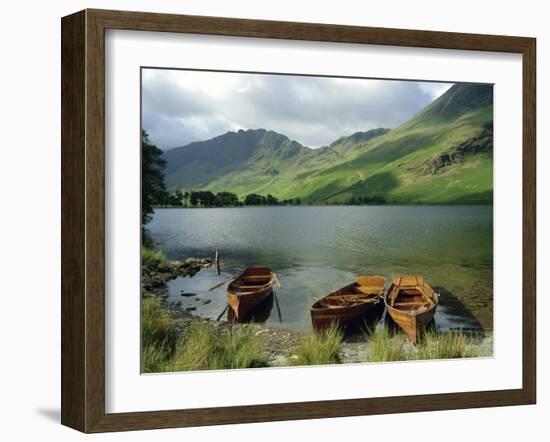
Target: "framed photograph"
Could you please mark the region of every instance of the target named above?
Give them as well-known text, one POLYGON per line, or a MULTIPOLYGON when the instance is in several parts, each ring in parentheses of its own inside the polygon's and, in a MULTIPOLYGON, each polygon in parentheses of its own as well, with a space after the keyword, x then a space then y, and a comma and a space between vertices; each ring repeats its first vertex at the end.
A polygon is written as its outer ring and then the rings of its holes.
POLYGON ((536 289, 535 38, 98 10, 87 10, 62 18, 62 423, 84 432, 96 432, 529 404, 536 401, 535 293, 536 289))

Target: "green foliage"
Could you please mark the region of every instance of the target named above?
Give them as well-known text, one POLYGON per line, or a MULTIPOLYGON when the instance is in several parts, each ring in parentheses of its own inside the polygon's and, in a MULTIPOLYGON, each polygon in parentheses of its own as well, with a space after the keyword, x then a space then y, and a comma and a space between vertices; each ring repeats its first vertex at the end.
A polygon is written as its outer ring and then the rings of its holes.
POLYGON ((143 347, 142 356, 142 373, 156 373, 164 371, 164 368, 170 356, 173 352, 168 343, 159 343, 143 347))
POLYGON ((267 201, 266 197, 261 195, 255 194, 247 194, 244 200, 244 204, 248 206, 257 206, 266 205, 267 201))
POLYGON ((428 331, 424 333, 419 342, 416 351, 411 359, 441 359, 462 358, 475 357, 479 356, 479 349, 472 345, 472 339, 468 337, 460 330, 452 330, 444 333, 438 333, 434 331, 428 331))
POLYGON ((218 192, 215 197, 215 203, 217 207, 238 206, 241 204, 239 199, 237 195, 231 192, 218 192))
POLYGON ((247 194, 244 200, 244 204, 248 206, 272 206, 282 204, 277 198, 270 194, 266 196, 255 194, 247 194))
POLYGON ((377 362, 398 361, 407 360, 408 356, 405 350, 405 342, 402 336, 392 336, 386 327, 378 327, 368 338, 369 345, 368 354, 368 358, 369 362, 377 362))
POLYGON ((142 261, 145 265, 145 263, 153 262, 158 263, 166 260, 166 258, 164 254, 165 253, 160 250, 155 250, 151 248, 146 246, 142 246, 142 261))
POLYGON ((173 318, 166 310, 162 308, 159 301, 155 298, 144 298, 142 305, 141 319, 142 347, 142 371, 146 373, 156 372, 162 369, 163 365, 174 352, 177 342, 177 334, 173 318))
POLYGON ((277 198, 270 194, 268 194, 266 198, 266 205, 271 206, 280 204, 277 198))
POLYGON ((192 206, 199 207, 214 207, 216 203, 216 196, 210 191, 190 191, 190 202, 192 206))
MULTIPOLYGON (((228 191, 243 198, 247 195, 272 195, 281 200, 309 204, 492 204, 492 141, 484 139, 484 131, 489 130, 493 120, 492 87, 484 85, 456 85, 404 124, 392 130, 382 129, 356 133, 338 140, 328 146, 317 149, 310 149, 290 140, 283 135, 261 129, 228 133, 207 141, 196 143, 167 152, 168 185, 172 188, 189 189, 193 187, 214 192, 228 191), (475 148, 480 141, 485 140, 486 150, 475 148), (470 145, 470 152, 461 152, 470 145)), ((253 205, 261 205, 261 201, 256 200, 253 205)))
POLYGON ((400 333, 393 335, 388 331, 386 327, 382 327, 375 330, 373 334, 367 337, 369 343, 368 352, 368 358, 369 362, 380 362, 414 360, 441 359, 461 358, 476 357, 480 355, 480 351, 479 346, 474 345, 472 338, 467 336, 460 330, 454 330, 443 332, 439 332, 432 330, 428 330, 421 335, 417 345, 414 345, 409 341, 400 333))
POLYGON ((269 364, 261 339, 257 337, 252 329, 240 327, 222 331, 215 329, 211 324, 203 322, 197 322, 188 329, 174 357, 163 367, 163 371, 180 371, 248 368, 265 367, 269 364))
POLYGON ((149 373, 172 371, 205 370, 264 367, 269 363, 262 342, 250 328, 238 328, 220 331, 207 322, 197 322, 189 325, 181 337, 178 332, 175 321, 170 313, 162 307, 156 298, 147 298, 143 300, 141 329, 142 337, 142 372, 149 373))
POLYGON ((151 143, 145 130, 142 130, 142 178, 141 196, 142 202, 141 206, 142 214, 142 226, 151 221, 154 210, 153 207, 157 205, 163 204, 167 197, 166 187, 164 181, 164 168, 166 163, 163 157, 163 152, 156 146, 151 143))
POLYGON ((338 325, 334 324, 319 332, 310 334, 304 339, 296 350, 296 354, 297 358, 291 360, 291 365, 324 365, 341 363, 340 352, 343 339, 343 334, 338 325))
POLYGON ((167 200, 166 198, 165 204, 171 206, 179 207, 184 205, 184 195, 180 190, 176 190, 176 191, 168 195, 167 200))

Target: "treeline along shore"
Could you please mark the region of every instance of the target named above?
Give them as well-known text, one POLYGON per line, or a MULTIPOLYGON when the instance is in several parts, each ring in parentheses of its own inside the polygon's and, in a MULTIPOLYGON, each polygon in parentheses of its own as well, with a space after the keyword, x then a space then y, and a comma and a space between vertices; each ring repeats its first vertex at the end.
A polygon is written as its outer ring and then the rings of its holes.
MULTIPOLYGON (((157 208, 166 208, 170 207, 179 208, 201 208, 224 207, 276 206, 293 206, 312 205, 311 202, 303 202, 300 197, 285 199, 281 200, 271 194, 263 195, 252 193, 247 195, 241 200, 237 194, 225 191, 214 193, 210 191, 184 191, 177 190, 172 193, 165 193, 162 198, 157 200, 154 207, 157 208)), ((376 196, 365 196, 351 197, 343 203, 329 203, 327 200, 324 205, 381 205, 386 203, 385 197, 374 195, 376 196)))

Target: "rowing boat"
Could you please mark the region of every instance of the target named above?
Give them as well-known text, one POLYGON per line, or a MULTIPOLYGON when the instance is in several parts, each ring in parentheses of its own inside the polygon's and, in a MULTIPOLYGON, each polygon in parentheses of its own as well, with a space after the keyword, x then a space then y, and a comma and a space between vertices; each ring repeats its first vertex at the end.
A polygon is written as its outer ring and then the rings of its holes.
POLYGON ((382 298, 384 291, 385 278, 381 276, 359 276, 355 282, 337 290, 316 301, 311 308, 311 313, 312 323, 314 330, 321 330, 334 323, 343 327, 366 319, 380 313, 383 308, 382 298))
POLYGON ((403 330, 413 343, 416 343, 420 334, 428 325, 433 319, 439 300, 439 295, 426 282, 423 276, 415 275, 404 275, 392 278, 392 284, 385 295, 384 300, 387 311, 393 321, 403 330))
POLYGON ((233 308, 227 308, 227 322, 232 323, 239 322, 264 323, 268 320, 271 315, 274 305, 274 298, 273 294, 269 294, 266 298, 254 307, 250 313, 245 316, 238 319, 237 321, 236 315, 233 308))
POLYGON ((235 321, 242 321, 260 304, 272 293, 272 287, 275 281, 274 275, 270 268, 266 267, 250 267, 245 269, 242 273, 230 282, 227 289, 227 295, 228 303, 234 314, 235 321))

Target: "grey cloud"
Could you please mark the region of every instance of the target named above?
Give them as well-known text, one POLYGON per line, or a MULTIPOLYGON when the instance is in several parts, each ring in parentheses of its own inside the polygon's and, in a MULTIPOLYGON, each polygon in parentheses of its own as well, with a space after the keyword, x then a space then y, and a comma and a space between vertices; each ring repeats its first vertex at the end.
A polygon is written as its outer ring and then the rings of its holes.
MULTIPOLYGON (((423 108, 433 99, 429 84, 410 81, 350 80, 328 78, 251 74, 205 73, 197 72, 157 71, 153 77, 144 77, 143 88, 143 126, 149 133, 153 142, 163 149, 184 145, 192 141, 207 139, 238 128, 266 128, 282 133, 305 145, 316 147, 329 144, 341 136, 377 127, 395 127, 423 108), (212 83, 219 94, 206 92, 203 87, 193 88, 195 84, 205 86, 201 81, 201 74, 212 83), (186 87, 182 87, 176 79, 181 74, 186 87)), ((432 91, 441 90, 441 85, 434 85, 432 91)))

